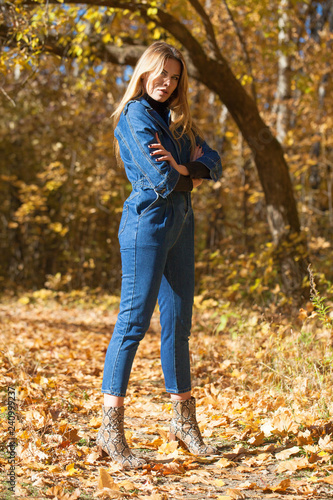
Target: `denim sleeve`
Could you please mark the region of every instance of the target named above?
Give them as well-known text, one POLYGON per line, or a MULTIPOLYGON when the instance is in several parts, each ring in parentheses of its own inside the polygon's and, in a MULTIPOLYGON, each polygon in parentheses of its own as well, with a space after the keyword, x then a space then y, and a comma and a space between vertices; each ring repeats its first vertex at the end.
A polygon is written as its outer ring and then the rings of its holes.
POLYGON ((129 106, 124 114, 124 126, 117 127, 115 134, 120 136, 127 149, 133 163, 136 167, 146 179, 156 193, 165 198, 173 191, 178 182, 180 174, 166 161, 156 162, 150 155, 149 144, 156 142, 155 134, 160 131, 157 125, 145 110, 139 103, 134 103, 129 106))
POLYGON ((196 144, 201 145, 203 152, 203 156, 197 159, 196 161, 201 163, 205 165, 209 170, 211 179, 215 181, 215 182, 221 177, 222 173, 222 168, 221 159, 219 155, 215 150, 211 149, 205 141, 197 135, 196 140, 196 144))

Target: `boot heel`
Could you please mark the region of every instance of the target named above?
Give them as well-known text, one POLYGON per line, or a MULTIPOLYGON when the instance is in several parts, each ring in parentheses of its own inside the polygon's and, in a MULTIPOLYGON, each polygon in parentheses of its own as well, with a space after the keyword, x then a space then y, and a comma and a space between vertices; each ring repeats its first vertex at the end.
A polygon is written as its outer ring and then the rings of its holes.
POLYGON ((195 455, 201 456, 218 455, 219 453, 217 449, 212 446, 205 444, 202 437, 196 418, 195 398, 193 397, 186 400, 172 401, 173 409, 173 416, 170 425, 170 440, 177 440, 182 448, 195 455))
POLYGON ((170 442, 175 441, 177 441, 179 446, 184 449, 188 451, 189 451, 187 446, 185 442, 184 444, 184 441, 177 437, 174 433, 170 432, 169 435, 169 440, 170 442))
POLYGON ((96 439, 96 446, 99 456, 103 458, 109 457, 113 461, 122 465, 124 469, 136 469, 142 467, 147 464, 145 460, 135 456, 131 451, 126 440, 124 432, 124 407, 107 407, 103 405, 103 411, 102 424, 98 432, 96 439))
POLYGON ((97 450, 99 457, 104 458, 109 456, 107 452, 104 451, 101 447, 102 446, 97 446, 97 450))

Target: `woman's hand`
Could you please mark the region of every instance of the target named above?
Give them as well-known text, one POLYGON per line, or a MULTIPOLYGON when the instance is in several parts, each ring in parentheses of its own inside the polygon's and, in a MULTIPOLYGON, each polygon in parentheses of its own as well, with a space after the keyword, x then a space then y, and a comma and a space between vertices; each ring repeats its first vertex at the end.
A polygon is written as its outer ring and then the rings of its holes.
POLYGON ((157 142, 149 145, 149 148, 152 148, 156 150, 150 153, 151 156, 162 155, 154 160, 158 161, 168 161, 172 167, 176 170, 181 174, 187 176, 189 175, 189 172, 187 168, 183 165, 178 165, 171 153, 166 150, 161 143, 159 139, 158 133, 156 133, 156 138, 157 142))
POLYGON ((191 161, 195 161, 204 155, 203 151, 201 146, 197 145, 194 150, 191 154, 191 158, 190 159, 191 161))

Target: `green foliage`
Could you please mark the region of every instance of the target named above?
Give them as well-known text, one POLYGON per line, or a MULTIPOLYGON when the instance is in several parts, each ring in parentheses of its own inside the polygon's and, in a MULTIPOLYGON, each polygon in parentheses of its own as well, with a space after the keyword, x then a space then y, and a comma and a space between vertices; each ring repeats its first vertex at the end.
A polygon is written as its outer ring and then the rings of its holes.
POLYGON ((330 311, 330 306, 325 305, 326 301, 325 297, 321 296, 316 287, 313 273, 310 265, 309 264, 308 269, 310 280, 310 287, 311 301, 313 305, 317 315, 323 326, 329 329, 333 334, 333 317, 330 317, 329 313, 330 311))

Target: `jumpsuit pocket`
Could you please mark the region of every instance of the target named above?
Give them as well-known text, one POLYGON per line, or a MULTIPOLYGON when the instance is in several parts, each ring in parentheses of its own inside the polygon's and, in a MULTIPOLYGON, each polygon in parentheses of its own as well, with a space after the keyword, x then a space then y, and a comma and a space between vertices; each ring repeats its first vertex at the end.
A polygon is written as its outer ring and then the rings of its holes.
POLYGON ((122 234, 125 229, 128 220, 129 212, 129 203, 139 195, 139 192, 135 191, 132 191, 132 192, 126 200, 123 207, 123 210, 120 222, 118 233, 118 237, 122 234))
POLYGON ((123 232, 126 226, 126 225, 128 218, 128 211, 129 213, 128 205, 125 205, 123 209, 123 210, 119 227, 118 234, 118 239, 123 232))
POLYGON ((142 191, 143 195, 137 205, 137 212, 139 216, 139 219, 149 212, 157 202, 159 200, 159 196, 158 194, 154 192, 155 197, 152 201, 150 194, 150 192, 148 196, 146 191, 142 191))

